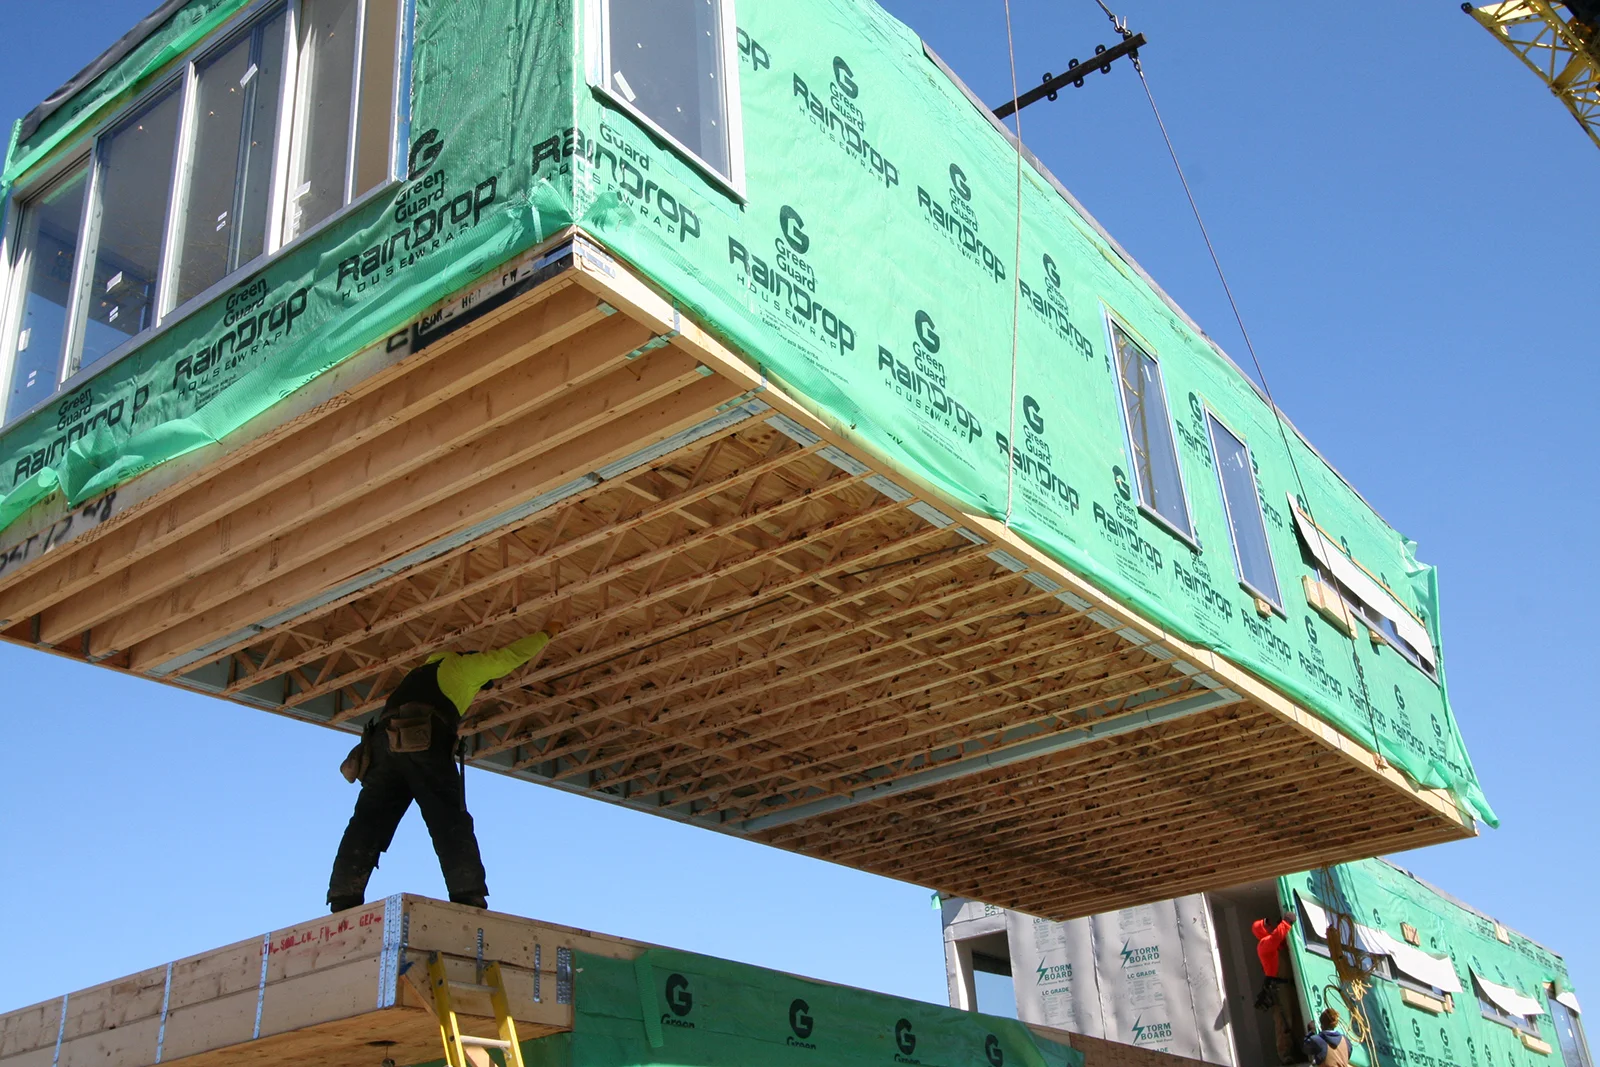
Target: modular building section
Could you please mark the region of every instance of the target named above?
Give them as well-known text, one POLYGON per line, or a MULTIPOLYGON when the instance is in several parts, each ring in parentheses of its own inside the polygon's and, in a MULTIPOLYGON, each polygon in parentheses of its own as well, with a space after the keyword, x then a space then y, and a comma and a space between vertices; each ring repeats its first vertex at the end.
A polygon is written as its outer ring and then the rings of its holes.
POLYGON ((0 505, 0 633, 9 640, 351 730, 370 717, 402 673, 439 647, 482 648, 559 617, 567 629, 542 660, 481 698, 466 724, 476 764, 1057 919, 1471 834, 1485 803, 1446 698, 1434 574, 906 28, 867 1, 517 4, 504 0, 193 0, 168 4, 20 124, 7 155, 0 505))
POLYGON ((1251 925, 1293 913, 1298 921, 1283 954, 1282 976, 1294 983, 1293 1029, 1298 1033, 1328 1005, 1351 1016, 1326 933, 1331 923, 1373 966, 1360 1007, 1370 1032, 1353 1050, 1352 1061, 1365 1067, 1413 1064, 1592 1067, 1577 998, 1562 957, 1390 863, 1369 860, 1058 923, 967 901, 943 901, 951 1006, 997 1013, 1103 1039, 1240 1067, 1277 1061, 1273 1018, 1253 1005, 1263 980, 1251 925))
MULTIPOLYGON (((7 1067, 211 1067, 292 1063, 306 1067, 374 1067, 442 1062, 441 1016, 429 965, 441 969, 461 1032, 491 1039, 497 1031, 491 989, 502 989, 525 1063, 533 1067, 763 1067, 774 1064, 923 1064, 932 1067, 1085 1067, 1085 1054, 1071 1047, 1069 1035, 688 953, 407 895, 400 895, 357 909, 262 935, 0 1015, 0 1063, 7 1067)), ((488 1067, 479 1047, 469 1051, 469 1062, 488 1067)), ((493 1063, 507 1063, 504 1050, 494 1050, 493 1063)))

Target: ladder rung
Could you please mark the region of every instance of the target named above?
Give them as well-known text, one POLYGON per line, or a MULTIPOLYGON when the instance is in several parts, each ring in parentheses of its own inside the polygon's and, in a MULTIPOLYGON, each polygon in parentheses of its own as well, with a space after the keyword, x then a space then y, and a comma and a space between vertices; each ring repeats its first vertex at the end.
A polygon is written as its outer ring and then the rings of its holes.
POLYGON ((478 1037, 471 1035, 461 1035, 460 1040, 463 1045, 506 1050, 511 1049, 511 1042, 501 1039, 478 1037))
POLYGON ((496 992, 498 988, 486 984, 448 980, 449 987, 453 990, 458 990, 489 995, 496 992))

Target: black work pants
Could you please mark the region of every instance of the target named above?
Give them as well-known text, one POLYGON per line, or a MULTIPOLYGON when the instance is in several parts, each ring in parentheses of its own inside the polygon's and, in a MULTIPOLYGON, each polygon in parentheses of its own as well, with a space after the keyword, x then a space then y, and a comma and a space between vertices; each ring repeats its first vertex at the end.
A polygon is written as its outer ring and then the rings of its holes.
POLYGON ((413 800, 417 803, 429 830, 451 900, 482 903, 474 899, 487 896, 485 874, 471 816, 466 809, 463 786, 454 758, 455 736, 454 724, 435 719, 431 747, 417 753, 394 753, 389 750, 386 731, 380 727, 370 735, 371 763, 335 859, 329 885, 328 903, 352 907, 363 902, 369 877, 413 800))

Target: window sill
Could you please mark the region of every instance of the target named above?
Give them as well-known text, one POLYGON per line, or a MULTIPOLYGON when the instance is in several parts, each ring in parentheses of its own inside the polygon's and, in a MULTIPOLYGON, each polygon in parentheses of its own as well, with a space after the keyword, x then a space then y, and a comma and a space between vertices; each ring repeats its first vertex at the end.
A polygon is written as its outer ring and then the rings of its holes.
POLYGON ((1437 1015, 1446 1013, 1446 1005, 1443 999, 1402 986, 1400 992, 1402 1002, 1408 1006, 1437 1015))
POLYGON ((1285 608, 1281 602, 1281 598, 1275 599, 1267 595, 1242 577, 1239 581, 1239 587, 1254 598, 1258 613, 1264 617, 1275 615, 1286 620, 1287 616, 1285 608), (1263 605, 1269 610, 1261 611, 1263 605))
POLYGON ((1148 505, 1141 500, 1138 506, 1140 512, 1159 526, 1166 532, 1187 546, 1197 555, 1202 554, 1202 549, 1197 539, 1191 534, 1186 533, 1152 507, 1148 505))
POLYGON ((1519 1032, 1519 1037, 1524 1047, 1529 1050, 1547 1056, 1552 1054, 1553 1048, 1549 1043, 1523 1032, 1519 1032))
POLYGON ((115 365, 152 343, 256 274, 270 268, 367 206, 404 183, 404 178, 390 178, 332 214, 272 253, 258 256, 166 314, 156 327, 130 339, 88 368, 75 371, 62 382, 57 390, 14 417, 7 417, 0 425, 0 434, 37 414, 64 395, 89 383, 115 365))

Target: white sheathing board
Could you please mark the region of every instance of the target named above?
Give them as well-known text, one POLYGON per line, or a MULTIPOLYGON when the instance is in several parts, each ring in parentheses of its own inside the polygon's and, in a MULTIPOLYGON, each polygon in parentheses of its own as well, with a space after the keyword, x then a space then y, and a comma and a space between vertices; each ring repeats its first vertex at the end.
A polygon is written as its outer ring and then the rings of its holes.
POLYGON ((1198 1028, 1189 994, 1175 906, 1170 901, 1093 916, 1090 921, 1095 943, 1095 963, 1105 1027, 1111 1039, 1149 1050, 1197 1058, 1201 1056, 1198 1028))
POLYGON ((1018 1014, 1022 1020, 1157 1051, 1235 1067, 1237 1060, 1225 1006, 1217 947, 1205 897, 1196 895, 1061 923, 1010 913, 1007 928, 1018 1014))
POLYGON ((1289 494, 1290 506, 1303 541, 1320 563, 1370 608, 1391 620, 1402 637, 1413 646, 1430 667, 1438 667, 1431 638, 1426 629, 1394 596, 1373 580, 1322 533, 1313 521, 1300 510, 1293 495, 1289 494))
POLYGON ((1228 1015, 1218 944, 1209 902, 1203 895, 1196 894, 1179 898, 1173 902, 1176 911, 1182 956, 1187 977, 1186 987, 1195 1016, 1200 1050, 1199 1058, 1211 1063, 1236 1064, 1238 1060, 1228 1015))
POLYGON ((974 937, 1003 932, 1007 929, 1007 912, 1003 908, 974 901, 957 898, 941 899, 941 917, 946 940, 965 940, 974 937))
POLYGON ((1106 1038, 1094 967, 1094 952, 1089 917, 1058 923, 1010 911, 1007 915, 1007 930, 1018 1016, 1023 1022, 1039 1024, 1099 1038, 1106 1038))

